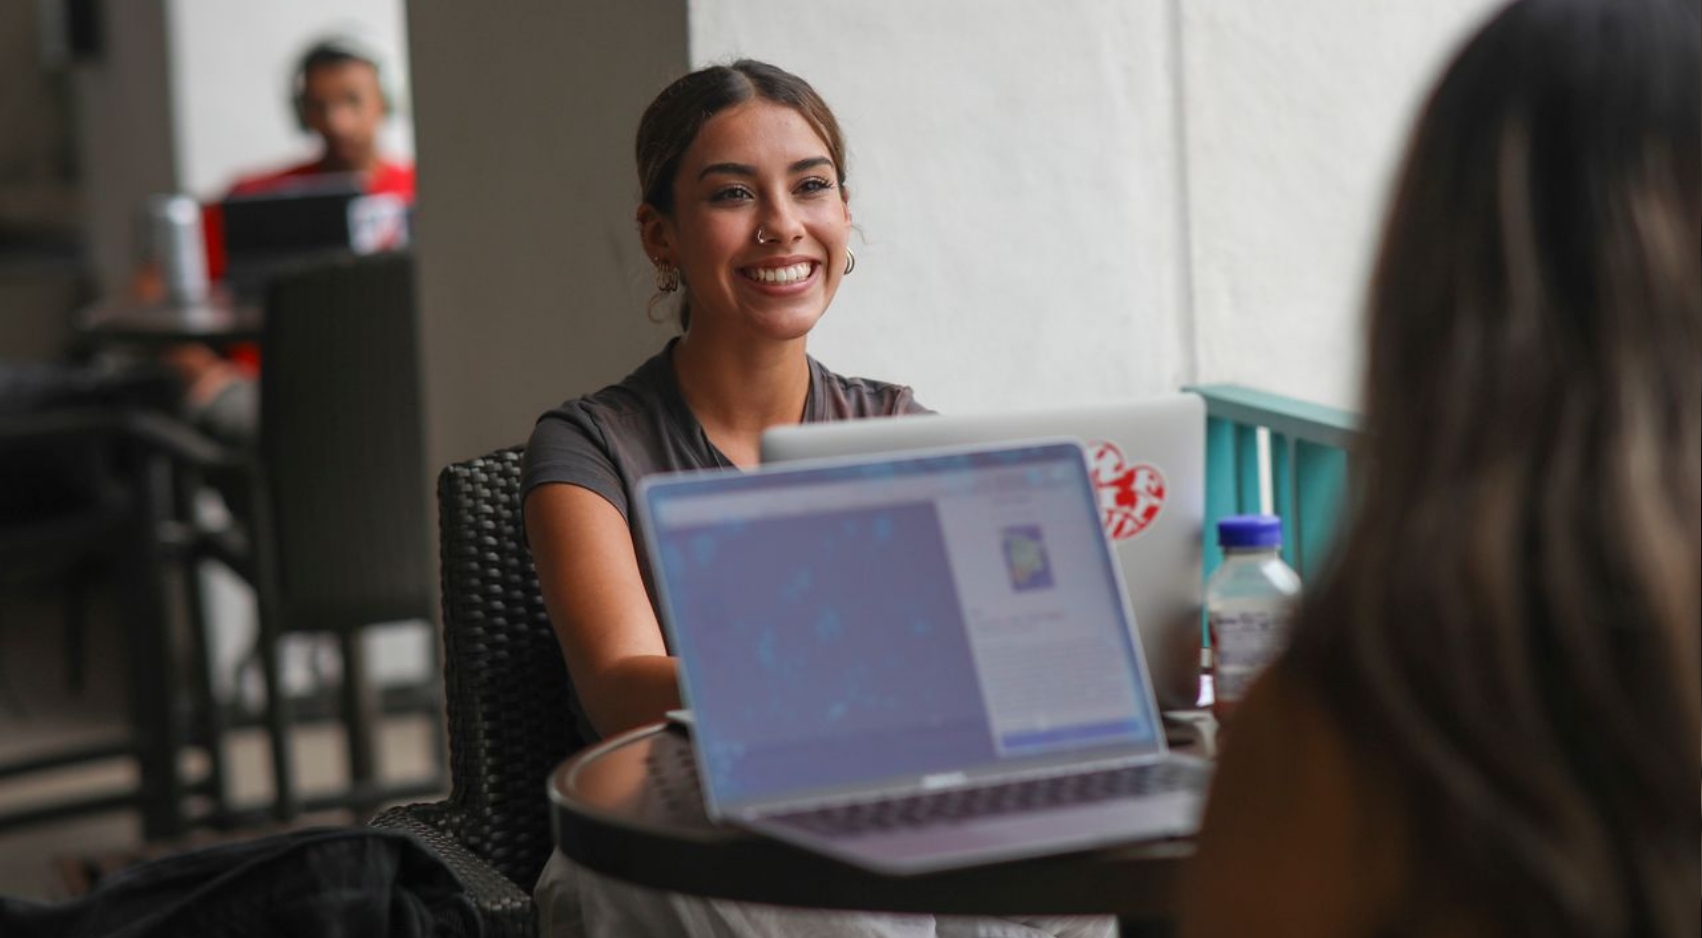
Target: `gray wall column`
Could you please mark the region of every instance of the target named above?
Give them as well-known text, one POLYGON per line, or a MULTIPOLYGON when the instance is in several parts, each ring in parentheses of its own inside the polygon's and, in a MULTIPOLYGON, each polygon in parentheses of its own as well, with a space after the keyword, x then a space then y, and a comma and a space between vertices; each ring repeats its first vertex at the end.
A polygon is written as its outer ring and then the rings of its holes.
POLYGON ((669 331, 645 317, 652 279, 632 222, 639 195, 631 147, 641 109, 688 65, 686 0, 509 3, 498 7, 410 0, 407 14, 413 70, 419 193, 416 237, 428 464, 434 467, 525 440, 536 417, 550 405, 618 380, 664 342, 669 331))

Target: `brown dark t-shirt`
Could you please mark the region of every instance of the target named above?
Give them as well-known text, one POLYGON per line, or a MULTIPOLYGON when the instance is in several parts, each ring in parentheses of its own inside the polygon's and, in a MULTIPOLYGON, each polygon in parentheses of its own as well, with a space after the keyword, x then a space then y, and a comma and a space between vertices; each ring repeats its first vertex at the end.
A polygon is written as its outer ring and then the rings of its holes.
MULTIPOLYGON (((656 603, 645 547, 631 504, 639 479, 654 473, 729 467, 733 464, 713 445, 684 400, 671 362, 675 339, 618 384, 567 402, 545 413, 536 424, 524 453, 521 502, 540 484, 559 483, 578 485, 604 497, 627 519, 653 609, 656 603)), ((809 357, 810 384, 801 421, 806 423, 929 412, 914 400, 910 388, 882 382, 839 376, 809 357)))

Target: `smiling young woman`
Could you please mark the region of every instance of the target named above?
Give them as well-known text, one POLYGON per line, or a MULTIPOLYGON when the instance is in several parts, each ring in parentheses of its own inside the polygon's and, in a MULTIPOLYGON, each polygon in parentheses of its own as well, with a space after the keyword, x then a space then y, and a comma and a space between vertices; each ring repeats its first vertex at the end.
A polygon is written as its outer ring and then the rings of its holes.
POLYGON ((843 144, 833 115, 806 82, 773 66, 746 61, 696 71, 676 81, 654 101, 640 123, 636 150, 644 199, 637 211, 639 233, 663 294, 679 292, 682 333, 620 383, 566 403, 540 417, 527 448, 523 489, 528 531, 542 586, 584 711, 580 723, 591 739, 657 720, 678 703, 674 668, 656 618, 630 500, 638 480, 652 473, 755 464, 761 431, 775 425, 922 412, 907 387, 836 375, 806 354, 807 336, 830 304, 850 261, 843 144))
MULTIPOLYGON (((658 619, 631 498, 638 480, 653 473, 756 464, 761 431, 775 425, 924 413, 905 386, 837 375, 806 354, 807 339, 853 266, 845 150, 837 120, 804 80, 772 66, 748 60, 699 70, 677 80, 656 98, 640 121, 635 150, 643 196, 636 222, 662 298, 678 293, 681 334, 620 383, 564 404, 540 417, 526 450, 522 494, 529 541, 540 582, 579 700, 578 727, 591 740, 660 719, 680 702, 674 665, 658 619)), ((972 920, 791 910, 660 893, 608 880, 574 867, 557 852, 538 881, 537 897, 544 934, 931 936, 986 933, 972 920)), ((1106 935, 1113 926, 1104 920, 999 921, 999 935, 1106 935)))

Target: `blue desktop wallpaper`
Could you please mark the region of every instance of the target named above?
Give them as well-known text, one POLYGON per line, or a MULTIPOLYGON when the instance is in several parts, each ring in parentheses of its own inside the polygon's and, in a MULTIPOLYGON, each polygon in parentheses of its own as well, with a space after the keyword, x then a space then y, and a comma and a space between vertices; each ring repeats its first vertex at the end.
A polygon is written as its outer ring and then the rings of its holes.
POLYGON ((927 772, 995 759, 938 518, 932 503, 921 503, 683 528, 661 535, 678 653, 689 659, 691 706, 718 714, 716 732, 698 724, 697 735, 720 798, 734 800, 852 777, 866 779, 927 772))

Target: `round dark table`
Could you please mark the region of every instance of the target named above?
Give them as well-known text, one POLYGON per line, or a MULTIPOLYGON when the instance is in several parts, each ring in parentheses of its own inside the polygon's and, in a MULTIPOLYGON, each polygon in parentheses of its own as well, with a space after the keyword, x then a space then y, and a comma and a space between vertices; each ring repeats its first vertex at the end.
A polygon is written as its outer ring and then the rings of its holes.
POLYGON ((259 303, 235 297, 222 285, 213 285, 205 301, 188 304, 176 304, 169 302, 140 302, 120 299, 96 303, 79 312, 75 328, 86 340, 134 345, 168 345, 186 342, 201 342, 215 345, 257 341, 261 337, 263 314, 259 303))
MULTIPOLYGON (((680 726, 657 724, 614 737, 568 758, 552 773, 549 784, 553 830, 558 849, 581 866, 640 885, 689 894, 800 907, 922 913, 1000 915, 1107 914, 1120 918, 1125 935, 1146 933, 1169 918, 1180 871, 1193 850, 1190 840, 1169 840, 908 877, 885 876, 710 821, 704 813, 689 736, 680 726)), ((1209 754, 1211 735, 1205 720, 1169 729, 1179 751, 1209 754)))

